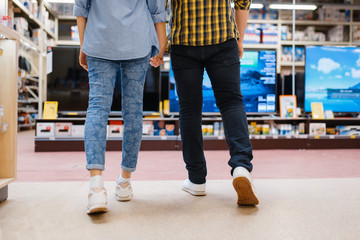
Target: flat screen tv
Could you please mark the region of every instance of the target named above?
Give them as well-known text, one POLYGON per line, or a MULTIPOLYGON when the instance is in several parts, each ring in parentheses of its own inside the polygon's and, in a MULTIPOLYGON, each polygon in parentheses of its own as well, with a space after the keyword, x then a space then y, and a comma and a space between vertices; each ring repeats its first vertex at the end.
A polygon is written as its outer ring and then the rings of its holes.
POLYGON ((338 113, 343 113, 360 112, 360 48, 351 47, 319 46, 306 46, 305 81, 305 112, 311 112, 311 102, 322 102, 323 104, 324 110, 331 110, 338 113))
MULTIPOLYGON (((245 51, 242 59, 240 60, 241 64, 240 70, 241 80, 241 89, 246 113, 274 113, 276 109, 276 51, 272 50, 260 50, 258 51, 245 51)), ((203 114, 215 114, 220 112, 216 104, 214 95, 209 77, 205 69, 203 77, 203 114)), ((169 88, 170 112, 175 113, 179 112, 179 100, 176 91, 176 86, 173 72, 170 67, 169 80, 170 87, 169 88)))
MULTIPOLYGON (((59 101, 58 107, 59 113, 73 112, 86 113, 88 105, 89 86, 88 73, 80 65, 78 59, 80 49, 76 46, 68 46, 64 47, 56 47, 52 48, 53 54, 53 71, 47 76, 47 101, 59 101)), ((160 68, 154 68, 149 65, 149 68, 146 77, 144 91, 144 106, 143 108, 145 112, 159 112, 160 90, 160 68)), ((121 86, 120 79, 117 79, 115 86, 113 97, 113 102, 111 108, 112 114, 121 114, 121 86)))

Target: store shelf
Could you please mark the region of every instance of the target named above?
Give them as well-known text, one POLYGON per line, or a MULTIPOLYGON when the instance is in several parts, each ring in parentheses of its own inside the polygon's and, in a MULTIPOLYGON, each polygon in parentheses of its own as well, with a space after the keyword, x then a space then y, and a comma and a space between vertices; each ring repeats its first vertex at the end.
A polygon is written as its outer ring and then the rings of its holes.
POLYGON ((276 44, 262 44, 258 43, 260 44, 244 44, 244 49, 277 49, 278 47, 278 45, 276 44))
POLYGON ((63 40, 57 40, 56 43, 56 45, 71 46, 76 46, 80 45, 80 42, 79 41, 63 40))
POLYGON ((5 26, 2 24, 0 24, 0 34, 4 36, 5 38, 19 41, 20 39, 20 35, 15 31, 6 26, 5 26))
POLYGON ((54 33, 50 30, 44 27, 45 32, 52 38, 55 39, 56 37, 55 38, 55 33, 54 33))
MULTIPOLYGON (((310 20, 296 20, 295 23, 295 25, 304 25, 308 26, 312 25, 323 26, 328 26, 345 25, 351 25, 351 22, 344 22, 328 21, 310 20)), ((280 24, 287 25, 292 25, 292 20, 280 20, 280 24)))
POLYGON ((26 47, 28 47, 35 51, 39 51, 39 52, 41 51, 38 45, 37 45, 29 39, 25 37, 20 35, 20 42, 26 45, 29 45, 26 47))
POLYGON ((29 113, 38 113, 38 111, 36 109, 24 108, 25 107, 21 108, 23 107, 18 107, 18 112, 29 113))
POLYGON ((76 17, 71 15, 59 15, 58 18, 60 20, 71 20, 76 21, 76 17))
POLYGON ((32 124, 18 124, 18 128, 24 128, 35 127, 35 123, 30 123, 32 124))
MULTIPOLYGON (((280 62, 280 66, 290 66, 288 67, 292 66, 292 62, 280 62)), ((295 62, 295 66, 300 67, 304 67, 305 65, 305 63, 303 62, 295 62)))
POLYGON ((24 5, 23 3, 22 3, 18 0, 10 0, 26 14, 28 19, 34 23, 39 27, 42 26, 42 25, 39 19, 38 19, 32 14, 30 12, 24 5))
POLYGON ((14 179, 16 178, 0 178, 0 188, 2 188, 6 186, 10 183, 16 180, 14 179))
POLYGON ((280 23, 280 21, 276 19, 271 19, 273 20, 267 19, 248 19, 247 22, 249 24, 276 24, 280 23))
POLYGON ((24 100, 20 100, 19 98, 18 102, 21 103, 38 103, 38 100, 34 99, 24 100))
MULTIPOLYGON (((308 45, 318 45, 325 46, 329 45, 333 46, 337 45, 342 46, 349 46, 350 44, 350 42, 331 42, 327 41, 323 42, 315 41, 295 41, 295 45, 303 45, 301 46, 308 45)), ((294 43, 291 41, 281 41, 281 45, 291 45, 294 43)))

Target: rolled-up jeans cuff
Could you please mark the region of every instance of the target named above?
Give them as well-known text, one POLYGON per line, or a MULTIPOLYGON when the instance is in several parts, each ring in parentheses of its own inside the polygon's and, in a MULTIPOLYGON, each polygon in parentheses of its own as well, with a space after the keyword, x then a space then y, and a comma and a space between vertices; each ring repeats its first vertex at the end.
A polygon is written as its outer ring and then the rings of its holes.
POLYGON ((122 165, 121 166, 122 170, 129 172, 133 172, 137 169, 135 168, 129 168, 122 165))
POLYGON ((89 164, 86 166, 87 170, 91 170, 93 169, 100 170, 104 171, 105 170, 104 165, 98 164, 89 164))

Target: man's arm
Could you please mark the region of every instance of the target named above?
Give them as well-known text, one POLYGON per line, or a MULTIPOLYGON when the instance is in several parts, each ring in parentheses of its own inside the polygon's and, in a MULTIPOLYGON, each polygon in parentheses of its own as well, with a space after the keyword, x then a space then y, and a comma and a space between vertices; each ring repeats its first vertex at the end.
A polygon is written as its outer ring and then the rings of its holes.
POLYGON ((235 5, 235 19, 237 27, 239 34, 238 47, 239 45, 239 57, 242 58, 243 54, 243 43, 245 31, 247 24, 248 15, 251 2, 251 0, 236 0, 234 1, 235 5))

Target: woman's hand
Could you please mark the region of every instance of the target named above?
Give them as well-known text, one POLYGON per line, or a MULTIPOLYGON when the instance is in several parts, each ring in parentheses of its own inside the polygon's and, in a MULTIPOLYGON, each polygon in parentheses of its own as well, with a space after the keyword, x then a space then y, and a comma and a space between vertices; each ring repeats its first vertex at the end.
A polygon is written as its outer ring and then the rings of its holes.
POLYGON ((160 65, 164 63, 163 58, 163 54, 159 54, 151 58, 150 59, 150 65, 156 68, 160 66, 160 65))
POLYGON ((87 56, 82 50, 81 48, 79 56, 79 62, 82 67, 87 71, 88 71, 87 56))

